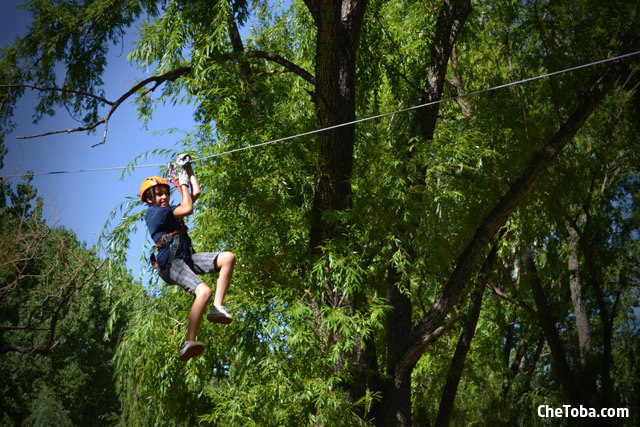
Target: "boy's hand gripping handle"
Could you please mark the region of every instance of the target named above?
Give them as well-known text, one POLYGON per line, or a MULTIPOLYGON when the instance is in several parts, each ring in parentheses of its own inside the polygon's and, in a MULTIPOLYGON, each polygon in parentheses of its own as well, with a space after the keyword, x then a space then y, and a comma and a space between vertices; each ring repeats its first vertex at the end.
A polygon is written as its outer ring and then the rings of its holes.
POLYGON ((185 185, 189 186, 190 182, 190 175, 193 175, 193 171, 191 165, 191 159, 190 154, 184 153, 177 156, 176 160, 176 164, 180 167, 180 171, 178 173, 178 178, 180 185, 185 185))
POLYGON ((176 161, 177 165, 181 167, 189 172, 192 169, 191 164, 191 158, 189 154, 188 153, 184 153, 177 156, 176 161))

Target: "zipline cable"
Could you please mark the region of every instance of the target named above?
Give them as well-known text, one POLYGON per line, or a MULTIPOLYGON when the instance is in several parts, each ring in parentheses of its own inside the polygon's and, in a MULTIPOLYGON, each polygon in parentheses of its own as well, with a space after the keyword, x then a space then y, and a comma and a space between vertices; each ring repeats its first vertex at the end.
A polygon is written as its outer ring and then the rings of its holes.
MULTIPOLYGON (((397 110, 322 128, 294 135, 276 139, 207 156, 192 159, 192 162, 196 162, 227 155, 263 146, 270 145, 339 128, 385 117, 392 115, 399 114, 437 104, 459 99, 473 96, 550 77, 557 75, 574 71, 626 58, 640 54, 640 50, 634 52, 625 54, 592 62, 561 70, 540 75, 516 81, 451 97, 417 105, 397 110)), ((0 176, 0 178, 5 179, 16 177, 21 177, 31 175, 35 176, 103 171, 120 170, 167 166, 163 163, 161 164, 154 164, 98 168, 55 171, 26 174, 16 174, 0 176)))

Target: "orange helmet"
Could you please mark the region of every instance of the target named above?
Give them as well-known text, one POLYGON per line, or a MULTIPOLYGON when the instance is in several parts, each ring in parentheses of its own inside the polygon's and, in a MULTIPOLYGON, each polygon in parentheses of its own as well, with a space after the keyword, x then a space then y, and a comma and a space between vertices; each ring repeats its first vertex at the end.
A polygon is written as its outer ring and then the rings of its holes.
POLYGON ((144 179, 141 185, 140 190, 140 198, 141 202, 145 202, 144 197, 145 192, 149 189, 159 185, 164 185, 170 189, 168 182, 164 178, 157 176, 152 176, 144 179))

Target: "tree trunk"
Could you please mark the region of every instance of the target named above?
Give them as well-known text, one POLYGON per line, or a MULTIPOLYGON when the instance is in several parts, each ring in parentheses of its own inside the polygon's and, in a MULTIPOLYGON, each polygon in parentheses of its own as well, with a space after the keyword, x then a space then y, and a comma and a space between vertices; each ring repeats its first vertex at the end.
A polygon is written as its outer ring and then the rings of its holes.
POLYGON ((386 323, 387 373, 390 379, 385 384, 383 391, 382 411, 383 417, 375 420, 377 426, 387 426, 392 425, 411 426, 411 380, 410 375, 396 377, 394 370, 395 362, 401 355, 400 351, 411 333, 412 304, 405 289, 401 290, 400 274, 394 266, 389 266, 387 273, 387 292, 386 296, 387 302, 392 308, 387 312, 386 323))
MULTIPOLYGON (((314 97, 318 128, 324 128, 355 120, 356 101, 356 53, 361 26, 367 4, 367 0, 305 0, 317 27, 316 48, 315 90, 314 97)), ((340 235, 340 230, 336 225, 326 220, 323 215, 328 211, 341 211, 349 208, 350 204, 355 129, 353 125, 318 133, 318 162, 316 168, 314 195, 311 214, 310 249, 312 256, 320 255, 320 246, 326 241, 340 235)), ((341 385, 351 402, 356 402, 364 395, 366 379, 366 358, 364 342, 359 342, 353 354, 343 353, 334 368, 338 372, 347 372, 346 379, 341 385)), ((352 316, 358 309, 352 297, 344 298, 339 284, 327 286, 324 300, 331 306, 343 305, 352 316)), ((334 335, 333 342, 341 338, 334 335)))
POLYGON ((579 263, 577 250, 578 238, 576 231, 571 229, 567 242, 569 253, 568 264, 570 289, 576 323, 579 344, 580 362, 582 369, 587 369, 592 348, 589 318, 583 297, 583 291, 580 276, 579 263))
POLYGON ((435 427, 445 427, 449 425, 450 418, 453 408, 455 397, 466 359, 475 332, 481 309, 485 283, 494 266, 497 253, 497 244, 494 245, 483 266, 481 276, 474 292, 472 296, 469 311, 452 360, 449 369, 445 386, 442 395, 438 412, 435 423, 435 427))
MULTIPOLYGON (((388 270, 387 291, 388 299, 387 303, 393 307, 388 316, 387 334, 393 333, 404 338, 395 343, 387 342, 387 375, 394 379, 388 383, 383 392, 383 400, 380 404, 386 415, 384 423, 379 425, 392 425, 407 426, 411 425, 411 377, 410 372, 396 372, 396 362, 400 360, 412 327, 410 315, 407 322, 395 323, 389 319, 394 317, 396 313, 405 307, 412 308, 407 296, 398 291, 398 286, 407 286, 395 281, 390 281, 388 277, 400 277, 394 266, 390 266, 388 270), (393 294, 393 298, 388 297, 393 294)), ((422 99, 422 103, 440 100, 445 80, 447 67, 457 37, 471 9, 470 0, 443 0, 437 20, 434 40, 431 46, 431 56, 422 99)), ((439 104, 421 109, 417 114, 420 132, 424 140, 433 140, 433 132, 436 126, 439 104)), ((410 185, 417 185, 421 184, 421 178, 416 175, 410 185)))
MULTIPOLYGON (((443 0, 437 20, 434 40, 431 46, 431 57, 424 92, 420 103, 427 103, 440 100, 445 81, 447 67, 457 38, 471 10, 471 0, 443 0)), ((418 115, 420 126, 420 132, 424 139, 429 140, 433 139, 440 104, 436 104, 418 110, 418 115)))
POLYGON ((584 404, 575 379, 569 368, 566 358, 566 354, 557 329, 545 294, 541 284, 533 258, 529 249, 525 248, 522 255, 523 269, 523 274, 531 287, 538 313, 538 320, 551 350, 553 363, 556 373, 568 399, 572 406, 577 407, 584 404))
POLYGON ((506 425, 518 425, 518 408, 516 403, 522 398, 522 396, 528 393, 530 389, 534 371, 541 354, 545 342, 545 338, 539 338, 535 345, 535 350, 529 361, 525 356, 528 347, 530 347, 526 341, 522 343, 522 356, 518 363, 511 366, 511 375, 505 388, 503 388, 503 400, 508 403, 510 408, 509 415, 509 421, 506 425), (516 390, 512 390, 514 379, 524 374, 524 380, 516 390), (511 394, 514 391, 518 393, 515 396, 511 394))
MULTIPOLYGON (((367 0, 317 0, 307 2, 317 27, 316 81, 315 97, 316 101, 316 115, 318 127, 323 128, 355 120, 356 66, 356 50, 367 0)), ((318 148, 319 154, 316 172, 310 236, 310 250, 317 255, 319 244, 339 234, 336 226, 325 221, 322 216, 326 211, 347 209, 350 204, 351 186, 350 182, 353 164, 353 157, 355 130, 354 126, 350 125, 319 133, 318 138, 318 148)))
POLYGON ((590 230, 589 225, 590 221, 588 217, 585 228, 579 240, 580 246, 582 248, 588 273, 589 283, 595 295, 602 326, 603 352, 602 375, 602 387, 603 407, 612 407, 612 402, 611 393, 612 389, 611 382, 612 348, 612 323, 610 313, 596 268, 596 262, 589 240, 588 242, 590 230))

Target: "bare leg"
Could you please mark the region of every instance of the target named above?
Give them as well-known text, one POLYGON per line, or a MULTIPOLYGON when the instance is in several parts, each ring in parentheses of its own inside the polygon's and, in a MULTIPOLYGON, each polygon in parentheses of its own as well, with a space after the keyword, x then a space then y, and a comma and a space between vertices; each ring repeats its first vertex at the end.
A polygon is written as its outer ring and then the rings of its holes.
POLYGON ((235 264, 235 255, 231 252, 221 252, 216 259, 216 267, 220 269, 219 276, 217 280, 215 295, 214 300, 214 305, 223 305, 223 301, 230 282, 235 264))
POLYGON ((198 329, 202 319, 205 310, 211 297, 212 293, 211 289, 204 283, 200 283, 195 290, 195 299, 190 310, 187 334, 187 341, 195 341, 198 329))

